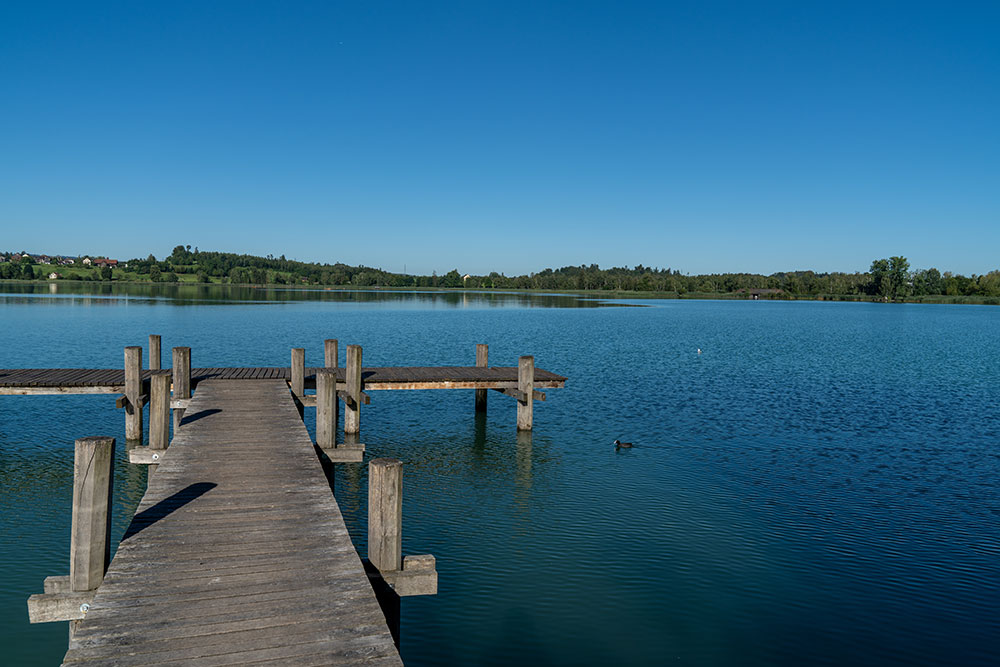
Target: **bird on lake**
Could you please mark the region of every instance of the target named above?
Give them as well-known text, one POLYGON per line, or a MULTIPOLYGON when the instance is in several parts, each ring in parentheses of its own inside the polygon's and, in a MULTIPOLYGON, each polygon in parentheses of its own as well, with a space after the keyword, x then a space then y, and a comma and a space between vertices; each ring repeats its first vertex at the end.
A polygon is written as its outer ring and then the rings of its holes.
POLYGON ((616 449, 625 448, 632 448, 633 444, 629 442, 621 442, 616 439, 614 443, 616 449))

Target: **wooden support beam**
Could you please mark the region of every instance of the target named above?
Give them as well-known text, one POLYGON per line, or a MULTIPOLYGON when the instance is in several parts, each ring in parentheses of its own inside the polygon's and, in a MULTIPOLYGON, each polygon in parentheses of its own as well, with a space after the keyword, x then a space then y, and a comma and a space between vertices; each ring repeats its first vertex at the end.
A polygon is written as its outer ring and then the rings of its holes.
POLYGON ((353 444, 342 444, 334 447, 320 448, 332 463, 360 463, 364 460, 365 445, 360 443, 353 444))
POLYGON ((47 576, 43 583, 43 589, 46 594, 69 592, 72 591, 70 578, 69 575, 47 576))
POLYGON ((325 367, 334 369, 339 368, 339 341, 336 339, 326 339, 324 342, 324 357, 325 367))
MULTIPOLYGON (((351 405, 354 399, 347 390, 341 390, 337 392, 338 396, 346 405, 351 405)), ((359 400, 362 405, 369 405, 371 402, 371 396, 367 393, 361 390, 359 400)))
POLYGON ((161 463, 167 451, 166 449, 153 449, 149 447, 135 447, 128 450, 129 462, 135 464, 157 465, 161 463))
POLYGON ((358 434, 360 430, 360 403, 362 399, 362 347, 357 345, 348 345, 346 349, 347 356, 345 381, 347 394, 351 400, 345 402, 344 434, 358 434))
POLYGON ((435 558, 431 555, 421 555, 402 557, 401 547, 402 519, 402 464, 398 459, 380 458, 369 462, 369 513, 368 564, 373 567, 366 567, 370 577, 374 576, 383 580, 400 596, 436 594, 438 581, 435 558))
POLYGON ((173 347, 172 352, 172 369, 173 391, 171 406, 173 411, 174 432, 179 428, 191 396, 191 347, 173 347))
MULTIPOLYGON (((128 397, 124 393, 116 398, 116 408, 120 409, 129 407, 131 404, 128 397)), ((148 402, 149 398, 147 394, 142 394, 139 396, 138 403, 139 409, 142 409, 148 402)))
POLYGON ((66 592, 30 595, 27 602, 29 622, 33 624, 47 622, 72 621, 83 619, 95 595, 95 591, 86 591, 84 592, 66 592))
POLYGON ((305 348, 292 348, 291 353, 291 360, 290 373, 291 379, 290 384, 291 392, 299 402, 296 404, 301 418, 304 413, 301 397, 305 395, 304 378, 305 374, 304 370, 305 348))
POLYGON ((398 459, 388 458, 378 458, 369 462, 369 488, 368 509, 369 513, 368 556, 372 564, 380 571, 389 571, 400 570, 402 565, 401 543, 402 499, 402 463, 398 459))
POLYGON ((521 395, 518 399, 517 408, 517 430, 531 430, 533 426, 533 400, 527 399, 534 396, 534 357, 529 355, 519 357, 518 372, 518 389, 521 395))
MULTIPOLYGON (((518 389, 502 389, 498 388, 493 390, 508 396, 514 397, 520 401, 526 400, 524 392, 518 389)), ((546 401, 546 393, 534 389, 532 396, 533 400, 542 401, 546 401)))
POLYGON ((129 346, 124 349, 125 393, 128 402, 125 406, 125 425, 126 439, 130 441, 143 440, 143 415, 142 404, 139 399, 142 392, 141 372, 142 360, 142 348, 138 346, 129 346))
POLYGON ((316 441, 318 446, 323 449, 336 447, 336 409, 337 403, 336 380, 335 372, 325 369, 317 370, 316 377, 317 392, 315 397, 316 413, 316 441))
POLYGON ((73 504, 72 508, 71 531, 70 586, 76 592, 95 590, 103 579, 110 559, 110 538, 115 439, 110 437, 89 437, 75 440, 73 504))
POLYGON ((160 371, 150 377, 151 391, 149 436, 149 448, 154 449, 166 449, 169 444, 170 422, 170 392, 171 376, 164 371, 160 371))
POLYGON ((161 346, 161 335, 151 334, 149 336, 149 369, 154 370, 160 370, 162 361, 161 346))
MULTIPOLYGON (((476 344, 476 367, 488 367, 488 344, 476 344)), ((487 412, 487 398, 488 394, 485 389, 475 389, 475 408, 476 412, 487 412)))

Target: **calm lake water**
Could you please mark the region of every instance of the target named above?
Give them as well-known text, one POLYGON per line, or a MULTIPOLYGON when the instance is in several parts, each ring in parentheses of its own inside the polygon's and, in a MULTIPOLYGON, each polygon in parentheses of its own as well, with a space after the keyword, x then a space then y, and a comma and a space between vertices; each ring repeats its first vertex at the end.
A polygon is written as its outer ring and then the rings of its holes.
MULTIPOLYGON (((519 354, 534 354, 538 366, 570 377, 566 387, 536 406, 533 437, 517 440, 513 399, 491 393, 488 417, 476 420, 471 391, 377 392, 363 413, 362 434, 370 455, 399 457, 404 464, 404 553, 434 553, 438 563, 440 595, 402 600, 402 655, 407 664, 662 664, 733 665, 998 664, 1000 646, 1000 307, 820 303, 659 301, 602 302, 565 296, 264 291, 181 288, 23 287, 3 284, 0 288, 0 367, 121 367, 124 345, 145 345, 147 333, 161 333, 166 364, 171 346, 190 345, 195 366, 287 365, 291 347, 306 347, 306 365, 322 365, 323 338, 363 345, 365 365, 472 365, 478 342, 489 342, 492 365, 515 365, 519 354), (615 438, 636 443, 633 451, 614 451, 615 438)), ((0 643, 5 664, 57 665, 66 647, 66 624, 28 625, 25 599, 41 589, 44 576, 67 573, 74 437, 108 434, 124 440, 123 418, 110 397, 0 397, 0 643)), ((366 467, 337 465, 336 495, 358 548, 365 551, 366 467)), ((145 469, 127 464, 120 444, 113 534, 120 536, 145 487, 145 469)))

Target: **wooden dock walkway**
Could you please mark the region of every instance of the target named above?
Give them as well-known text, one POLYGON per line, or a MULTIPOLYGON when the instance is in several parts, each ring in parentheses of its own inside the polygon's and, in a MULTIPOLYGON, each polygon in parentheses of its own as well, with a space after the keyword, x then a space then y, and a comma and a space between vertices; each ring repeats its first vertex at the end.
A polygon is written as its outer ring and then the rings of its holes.
POLYGON ((288 387, 283 378, 224 381, 209 379, 206 373, 187 407, 182 421, 147 490, 90 607, 69 645, 64 664, 150 665, 187 663, 202 665, 260 664, 307 665, 334 664, 401 664, 398 652, 288 387))
MULTIPOLYGON (((518 385, 518 367, 363 367, 361 371, 363 390, 368 391, 412 389, 516 389, 518 385)), ((0 369, 0 394, 123 393, 125 386, 125 371, 121 369, 0 369)), ((251 380, 278 379, 292 381, 291 367, 219 367, 215 368, 192 368, 190 380, 192 387, 205 380, 251 380)), ((534 386, 541 389, 563 387, 567 378, 542 369, 534 369, 534 386)), ((304 367, 305 388, 315 388, 315 376, 318 371, 327 370, 336 373, 338 383, 345 383, 346 368, 323 369, 315 367, 304 367)), ((141 371, 141 380, 146 382, 155 371, 146 369, 141 371)))

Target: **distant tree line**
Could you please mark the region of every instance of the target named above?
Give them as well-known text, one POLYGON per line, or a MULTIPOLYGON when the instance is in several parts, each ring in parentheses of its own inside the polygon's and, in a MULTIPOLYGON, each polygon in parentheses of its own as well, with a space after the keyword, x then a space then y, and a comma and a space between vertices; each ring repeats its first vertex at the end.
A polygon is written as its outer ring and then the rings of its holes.
MULTIPOLYGON (((161 260, 152 255, 127 261, 128 278, 158 282, 177 282, 180 275, 192 275, 197 282, 243 284, 314 285, 369 287, 505 289, 534 289, 560 291, 599 291, 654 292, 682 295, 704 294, 753 295, 765 298, 815 298, 827 296, 866 297, 886 301, 921 296, 1000 296, 1000 271, 966 277, 934 268, 911 270, 907 258, 899 256, 873 260, 868 273, 794 271, 769 274, 735 273, 688 275, 676 270, 639 266, 602 269, 596 264, 565 267, 516 276, 493 272, 487 275, 462 275, 456 268, 442 275, 415 275, 389 272, 366 266, 301 262, 271 255, 265 257, 192 249, 190 245, 177 245, 169 256, 161 260)), ((0 279, 45 279, 44 271, 25 258, 20 262, 0 262, 0 279)), ((111 279, 111 268, 94 271, 95 279, 111 279)), ((115 277, 126 277, 119 268, 114 270, 115 277)), ((3 253, 0 258, 10 258, 11 253, 3 253)))

